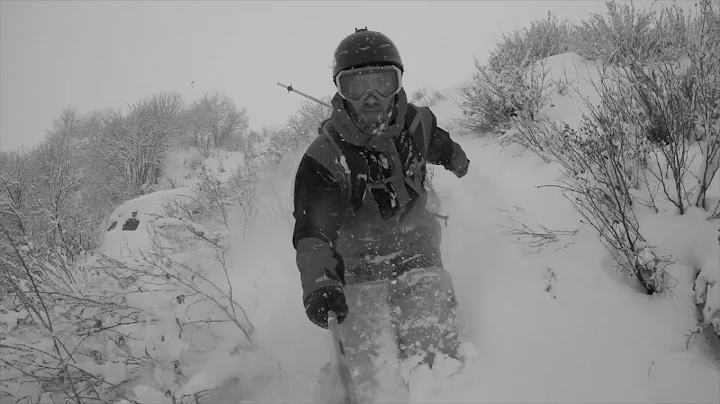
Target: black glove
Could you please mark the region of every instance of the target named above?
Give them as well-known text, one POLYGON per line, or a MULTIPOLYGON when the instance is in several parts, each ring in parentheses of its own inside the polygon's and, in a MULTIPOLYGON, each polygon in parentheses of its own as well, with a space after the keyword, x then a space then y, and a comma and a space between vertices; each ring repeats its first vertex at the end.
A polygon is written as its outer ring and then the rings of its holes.
POLYGON ((465 176, 469 170, 469 166, 470 160, 466 158, 466 162, 463 166, 455 168, 455 169, 451 171, 456 175, 457 178, 461 178, 465 176))
POLYGON ((328 311, 331 310, 337 314, 338 323, 342 323, 347 316, 349 310, 345 296, 344 289, 339 286, 325 286, 311 293, 306 299, 304 303, 305 311, 309 319, 317 325, 323 328, 328 328, 328 311))
POLYGON ((444 168, 456 175, 456 177, 461 178, 467 174, 469 167, 470 160, 467 157, 465 153, 462 149, 458 144, 454 144, 454 149, 452 157, 448 163, 444 165, 444 168))
POLYGON ((465 159, 465 161, 458 167, 452 164, 448 164, 444 166, 445 169, 453 173, 457 178, 461 178, 465 176, 467 173, 469 169, 469 163, 470 163, 469 159, 465 159))

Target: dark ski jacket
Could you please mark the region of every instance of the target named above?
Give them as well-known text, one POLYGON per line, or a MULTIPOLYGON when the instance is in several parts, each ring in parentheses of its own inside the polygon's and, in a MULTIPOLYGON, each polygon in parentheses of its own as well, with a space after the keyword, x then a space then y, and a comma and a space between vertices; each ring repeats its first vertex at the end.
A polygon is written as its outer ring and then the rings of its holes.
POLYGON ((416 106, 407 102, 406 95, 403 89, 398 95, 398 112, 395 120, 381 136, 371 136, 360 132, 352 123, 342 100, 337 93, 332 101, 333 111, 330 119, 325 121, 318 130, 320 136, 308 147, 298 167, 294 187, 294 212, 295 224, 292 240, 296 253, 296 263, 301 275, 304 301, 311 292, 326 286, 345 284, 345 265, 356 257, 389 253, 403 245, 410 246, 423 237, 415 228, 426 226, 440 225, 427 209, 426 163, 440 165, 461 177, 466 174, 469 162, 462 148, 450 138, 449 133, 437 126, 436 116, 428 108, 416 106), (407 235, 415 232, 415 239, 409 239, 407 235))

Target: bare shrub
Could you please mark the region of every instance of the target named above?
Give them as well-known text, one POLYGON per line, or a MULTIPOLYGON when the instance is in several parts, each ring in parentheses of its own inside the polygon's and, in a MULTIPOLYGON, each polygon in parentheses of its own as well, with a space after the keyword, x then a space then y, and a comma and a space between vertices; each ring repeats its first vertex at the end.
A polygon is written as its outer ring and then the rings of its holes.
MULTIPOLYGON (((533 228, 512 217, 506 210, 508 225, 500 225, 504 234, 508 235, 515 243, 527 245, 531 249, 530 253, 539 253, 551 244, 558 243, 562 237, 570 237, 576 234, 578 230, 566 230, 552 229, 537 223, 538 228, 533 228)), ((564 246, 557 249, 565 248, 568 244, 564 246)))
MULTIPOLYGON (((253 158, 254 154, 249 149, 245 149, 245 158, 232 171, 227 183, 228 188, 231 192, 232 198, 242 211, 243 215, 244 224, 249 223, 258 211, 253 203, 255 192, 259 178, 259 170, 258 165, 253 158)), ((243 230, 247 227, 243 225, 243 230)))
POLYGON ((226 183, 217 178, 216 174, 210 170, 204 165, 202 165, 198 174, 199 184, 198 182, 199 205, 204 208, 204 212, 214 220, 220 223, 227 228, 229 225, 229 211, 233 204, 230 198, 230 191, 226 183))
POLYGON ((646 128, 648 140, 653 144, 649 149, 652 158, 648 158, 648 171, 661 187, 666 198, 676 206, 680 214, 684 214, 687 208, 691 191, 686 189, 685 181, 690 169, 690 136, 695 127, 691 100, 683 96, 683 79, 679 73, 678 64, 665 63, 644 68, 636 64, 631 64, 624 70, 623 75, 630 84, 621 88, 612 98, 617 102, 628 103, 619 96, 631 97, 637 107, 635 114, 625 110, 626 114, 620 118, 629 123, 633 121, 646 128))
POLYGON ((41 395, 77 403, 110 401, 122 394, 120 385, 125 379, 106 378, 97 368, 107 366, 112 373, 132 372, 134 365, 141 364, 143 360, 118 361, 118 356, 108 357, 108 347, 114 346, 119 350, 126 349, 124 342, 133 340, 130 336, 117 328, 147 320, 140 311, 131 308, 122 301, 126 296, 103 284, 106 293, 102 294, 96 289, 91 291, 99 279, 86 273, 81 276, 73 276, 74 272, 60 254, 41 253, 31 244, 24 244, 10 233, 9 229, 0 222, 0 230, 16 255, 11 265, 14 270, 0 272, 3 281, 11 286, 10 293, 2 295, 2 308, 15 320, 6 325, 6 337, 0 341, 0 369, 3 375, 0 390, 15 401, 38 402, 41 395))
POLYGON ((102 257, 96 262, 85 265, 71 264, 62 254, 63 250, 41 251, 0 222, 0 235, 17 258, 11 262, 3 260, 13 270, 0 272, 3 285, 9 285, 9 290, 0 297, 0 330, 4 330, 0 345, 0 389, 3 400, 38 402, 42 399, 77 403, 114 402, 122 398, 134 400, 133 388, 139 385, 149 386, 174 400, 198 400, 215 386, 204 383, 193 389, 193 377, 204 368, 196 365, 212 358, 226 360, 236 355, 239 362, 253 349, 252 340, 253 327, 242 307, 235 300, 226 262, 226 233, 208 231, 199 224, 180 217, 160 217, 153 221, 155 248, 134 259, 118 260, 102 257))
MULTIPOLYGON (((136 400, 134 388, 144 384, 176 402, 197 402, 212 386, 192 379, 202 370, 195 367, 204 360, 226 359, 247 354, 252 348, 252 326, 235 298, 226 263, 227 231, 210 230, 212 226, 228 229, 230 208, 250 200, 257 172, 248 158, 236 169, 228 183, 218 183, 216 173, 205 172, 196 210, 177 212, 190 215, 155 217, 154 249, 134 260, 114 260, 103 256, 92 258, 103 220, 116 205, 143 193, 151 192, 162 172, 167 154, 181 145, 186 131, 183 100, 177 92, 163 92, 130 105, 127 114, 117 111, 94 111, 81 117, 73 108, 62 112, 44 142, 34 149, 3 154, 0 176, 0 375, 0 402, 114 402, 122 398, 136 400)), ((218 132, 220 143, 244 147, 228 130, 218 132)))
POLYGON ((445 100, 447 98, 439 91, 435 89, 429 93, 425 88, 420 88, 414 91, 413 91, 410 98, 410 102, 416 105, 420 106, 431 107, 437 103, 437 102, 445 100))
MULTIPOLYGON (((695 205, 702 206, 699 202, 715 174, 720 158, 718 147, 718 99, 718 35, 718 13, 709 0, 700 3, 701 15, 690 23, 683 22, 681 13, 676 8, 661 14, 674 24, 678 32, 686 26, 693 27, 692 35, 679 37, 690 38, 687 48, 689 62, 668 60, 669 54, 652 59, 649 54, 633 53, 627 50, 643 44, 629 42, 621 59, 602 68, 600 82, 592 83, 601 97, 600 105, 592 105, 585 99, 588 112, 578 130, 543 119, 530 119, 526 116, 513 117, 514 126, 501 140, 518 142, 532 150, 548 161, 560 162, 567 177, 559 187, 588 224, 597 229, 603 243, 621 268, 633 274, 649 294, 667 290, 665 267, 671 262, 669 258, 659 256, 641 234, 634 210, 638 202, 657 210, 658 192, 677 207, 679 213, 684 214, 696 194, 695 205), (701 172, 696 174, 691 171, 693 141, 699 143, 703 158, 701 172), (698 179, 699 187, 688 185, 688 179, 694 176, 698 179), (649 196, 649 202, 641 199, 645 190, 649 196)), ((624 8, 621 22, 628 23, 634 9, 624 8)), ((656 23, 653 29, 663 28, 656 23)))
POLYGON ((230 97, 217 93, 206 95, 192 104, 186 116, 191 144, 203 153, 204 157, 207 158, 224 146, 237 148, 242 142, 241 136, 248 126, 248 119, 246 115, 246 109, 239 109, 230 97))
POLYGON ((689 79, 688 94, 692 104, 695 126, 695 136, 699 144, 702 156, 701 171, 698 175, 699 190, 695 202, 695 206, 708 209, 706 198, 708 189, 720 167, 720 1, 701 0, 699 6, 698 17, 694 20, 691 39, 688 49, 690 64, 688 75, 689 79))
MULTIPOLYGON (((715 350, 716 359, 720 361, 720 298, 720 280, 717 269, 720 265, 720 245, 716 250, 711 252, 705 259, 701 266, 693 286, 694 294, 694 300, 696 305, 698 317, 698 325, 693 334, 702 334, 708 341, 715 350)), ((720 244, 720 229, 719 231, 718 244, 720 244)))
POLYGON ((584 100, 589 113, 583 117, 579 130, 544 119, 533 121, 526 119, 517 119, 515 137, 546 160, 559 162, 567 177, 559 187, 588 224, 598 231, 602 241, 621 269, 626 270, 635 276, 648 293, 662 292, 666 290, 665 268, 670 261, 657 255, 642 236, 633 208, 636 202, 635 189, 639 189, 644 183, 648 159, 652 145, 642 124, 641 109, 623 91, 624 80, 606 72, 596 86, 601 96, 601 104, 596 106, 584 100))
MULTIPOLYGON (((650 62, 637 56, 626 55, 621 66, 605 66, 602 72, 603 78, 596 88, 602 95, 604 104, 610 107, 613 114, 608 117, 622 122, 626 127, 636 125, 643 132, 636 135, 637 141, 635 188, 641 179, 652 195, 652 187, 660 189, 666 199, 676 206, 681 215, 693 204, 705 208, 705 194, 720 165, 720 87, 717 80, 720 76, 719 45, 720 36, 718 7, 713 5, 711 0, 701 1, 699 16, 685 24, 694 28, 686 48, 688 56, 677 61, 669 60, 650 62), (691 165, 696 156, 691 148, 697 141, 702 159, 699 173, 692 172, 691 165), (689 183, 693 176, 697 181, 697 185, 689 183)), ((651 206, 657 209, 653 200, 651 206)))
POLYGON ((138 196, 152 190, 148 187, 157 183, 163 171, 168 153, 178 145, 183 133, 183 126, 180 118, 184 108, 184 101, 178 92, 162 92, 144 99, 132 105, 122 127, 122 137, 114 139, 119 142, 115 157, 125 161, 127 182, 138 196))
POLYGON ((508 34, 503 34, 500 40, 496 42, 488 57, 488 67, 495 72, 499 72, 510 66, 524 67, 532 63, 533 61, 568 52, 570 48, 572 27, 567 20, 558 21, 556 16, 549 10, 547 19, 530 21, 529 26, 508 34))
POLYGON ((475 60, 476 71, 473 76, 473 84, 460 86, 461 108, 463 113, 462 126, 481 133, 507 130, 512 126, 511 119, 522 115, 532 120, 548 100, 551 93, 557 90, 559 83, 550 79, 545 60, 551 56, 567 52, 569 48, 569 36, 572 26, 566 21, 559 21, 550 11, 546 20, 533 20, 528 27, 503 36, 491 52, 486 66, 475 60))
MULTIPOLYGON (((297 149, 300 145, 308 142, 318 136, 318 129, 323 121, 330 118, 332 110, 321 104, 308 100, 304 100, 300 105, 298 111, 289 118, 287 124, 281 128, 268 129, 267 138, 269 138, 269 144, 265 152, 270 161, 277 162, 285 152, 297 149)), ((333 96, 329 95, 320 100, 330 105, 333 96)))
MULTIPOLYGON (((63 249, 65 257, 72 259, 81 253, 95 247, 97 233, 94 226, 100 221, 95 211, 82 196, 84 175, 77 161, 79 156, 78 137, 80 119, 74 110, 67 110, 55 121, 55 126, 49 133, 46 139, 30 151, 19 150, 10 154, 6 169, 0 174, 0 215, 11 230, 33 241, 41 250, 63 249)), ((8 259, 16 256, 11 254, 8 259)))
MULTIPOLYGON (((323 121, 330 118, 332 110, 324 105, 318 103, 310 100, 305 100, 301 102, 297 112, 290 117, 287 123, 286 128, 289 134, 300 139, 310 139, 317 136, 317 129, 323 121)), ((331 104, 332 96, 328 95, 320 100, 327 104, 331 104)))
POLYGON ((80 189, 81 176, 74 162, 76 154, 72 144, 79 124, 79 118, 74 111, 66 111, 56 122, 56 129, 37 147, 34 161, 32 186, 30 190, 34 215, 43 215, 37 219, 49 225, 42 229, 46 243, 50 246, 59 246, 65 250, 67 256, 73 256, 82 249, 88 249, 93 246, 90 240, 84 239, 84 221, 77 215, 79 208, 75 197, 80 189))
POLYGON ((612 105, 604 104, 598 107, 589 106, 590 114, 585 116, 578 132, 566 125, 563 129, 553 123, 545 123, 543 132, 549 152, 562 163, 567 179, 560 181, 563 194, 573 205, 576 211, 599 233, 601 240, 621 269, 632 273, 649 294, 666 291, 667 286, 665 268, 670 261, 656 254, 641 234, 633 208, 635 199, 631 191, 639 182, 637 165, 641 162, 643 141, 638 132, 632 133, 634 127, 622 124, 612 111, 612 105))
POLYGON ((629 61, 639 60, 643 62, 675 59, 682 54, 687 43, 687 24, 682 9, 676 5, 663 7, 658 14, 652 10, 638 10, 632 1, 621 6, 614 1, 606 1, 606 15, 593 13, 589 19, 583 21, 575 27, 572 37, 574 50, 582 56, 592 60, 600 60, 614 64, 623 64, 629 61))
POLYGON ((94 202, 91 206, 97 209, 99 215, 107 216, 117 204, 139 195, 137 189, 129 177, 130 167, 134 159, 130 157, 134 149, 128 145, 130 139, 125 139, 125 115, 119 111, 107 110, 88 113, 82 123, 80 154, 83 158, 75 162, 83 172, 83 182, 85 186, 81 192, 82 198, 94 202))
POLYGON ((483 65, 482 67, 476 59, 475 65, 477 70, 474 74, 473 83, 459 87, 459 91, 462 102, 460 106, 463 114, 461 125, 468 129, 481 133, 485 133, 497 130, 507 130, 510 126, 511 113, 513 112, 509 97, 505 92, 505 88, 496 74, 483 65))
POLYGON ((474 75, 474 83, 460 88, 462 102, 461 107, 464 116, 462 123, 466 128, 483 133, 500 130, 505 131, 511 128, 516 117, 532 121, 536 119, 540 110, 550 101, 550 97, 556 90, 557 82, 550 77, 550 72, 545 60, 538 60, 524 67, 516 66, 507 66, 503 71, 498 72, 476 63, 477 70, 474 75))

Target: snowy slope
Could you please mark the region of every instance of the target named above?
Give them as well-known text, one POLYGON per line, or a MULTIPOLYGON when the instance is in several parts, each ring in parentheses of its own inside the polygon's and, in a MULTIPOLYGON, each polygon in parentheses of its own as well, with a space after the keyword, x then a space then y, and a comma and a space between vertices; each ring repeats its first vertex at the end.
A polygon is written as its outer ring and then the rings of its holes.
MULTIPOLYGON (((696 326, 693 284, 696 261, 716 252, 715 226, 695 211, 681 217, 646 214, 640 218, 651 239, 663 254, 671 254, 679 260, 669 270, 676 280, 672 294, 650 297, 640 293, 626 277, 615 272, 610 257, 591 228, 582 225, 578 215, 556 189, 536 187, 555 183, 561 176, 557 165, 544 163, 538 156, 513 146, 503 148, 472 136, 462 136, 456 130, 453 134, 472 160, 470 173, 461 180, 437 167, 434 180, 442 201, 442 213, 450 215, 448 227, 444 228, 442 251, 446 268, 452 273, 458 295, 464 332, 476 351, 461 374, 450 380, 427 378, 413 385, 413 402, 720 402, 719 366, 707 356, 702 338, 686 347, 687 334, 696 326), (505 234, 511 218, 530 226, 579 232, 573 236, 562 237, 539 252, 505 234)), ((257 203, 261 211, 243 237, 238 228, 232 260, 234 290, 256 327, 260 349, 279 361, 277 371, 265 376, 251 391, 229 387, 215 399, 230 402, 313 402, 319 368, 330 359, 329 333, 308 322, 302 309, 299 276, 291 243, 292 178, 300 153, 288 156, 276 170, 265 174, 259 186, 257 203)), ((578 98, 556 96, 550 116, 575 123, 579 117, 578 98)), ((459 110, 450 98, 434 108, 441 124, 450 123, 459 110)), ((588 72, 573 54, 550 59, 554 74, 561 74, 561 66, 576 63, 581 77, 588 72)))
POLYGON ((197 185, 199 181, 198 174, 201 170, 203 166, 215 173, 219 180, 226 181, 244 162, 244 153, 237 151, 232 151, 224 150, 214 151, 211 156, 207 158, 203 158, 203 154, 195 148, 190 148, 186 150, 176 150, 170 153, 167 159, 163 176, 159 182, 159 188, 186 187, 197 185))

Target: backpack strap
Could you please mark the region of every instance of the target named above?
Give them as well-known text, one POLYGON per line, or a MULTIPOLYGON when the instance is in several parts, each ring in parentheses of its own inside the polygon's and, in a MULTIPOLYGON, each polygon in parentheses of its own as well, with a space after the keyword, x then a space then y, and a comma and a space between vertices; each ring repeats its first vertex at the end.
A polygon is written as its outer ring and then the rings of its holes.
POLYGON ((332 177, 337 181, 341 188, 344 200, 351 201, 352 183, 351 173, 343 153, 339 145, 330 132, 329 127, 331 124, 329 119, 324 121, 318 129, 319 136, 307 151, 308 156, 312 158, 328 170, 332 177))
POLYGON ((414 112, 407 115, 408 119, 411 119, 408 130, 414 142, 421 159, 420 163, 413 167, 413 171, 410 175, 405 177, 406 184, 412 188, 418 195, 422 195, 423 179, 422 181, 423 173, 426 163, 425 159, 430 139, 430 135, 432 122, 432 112, 426 107, 419 107, 412 105, 412 108, 408 108, 408 112, 412 111, 414 112))
POLYGON ((432 127, 432 113, 428 107, 418 107, 413 105, 414 108, 409 108, 408 111, 414 111, 414 116, 412 116, 412 120, 409 127, 409 133, 411 134, 422 157, 424 159, 426 155, 430 139, 430 134, 432 127))

